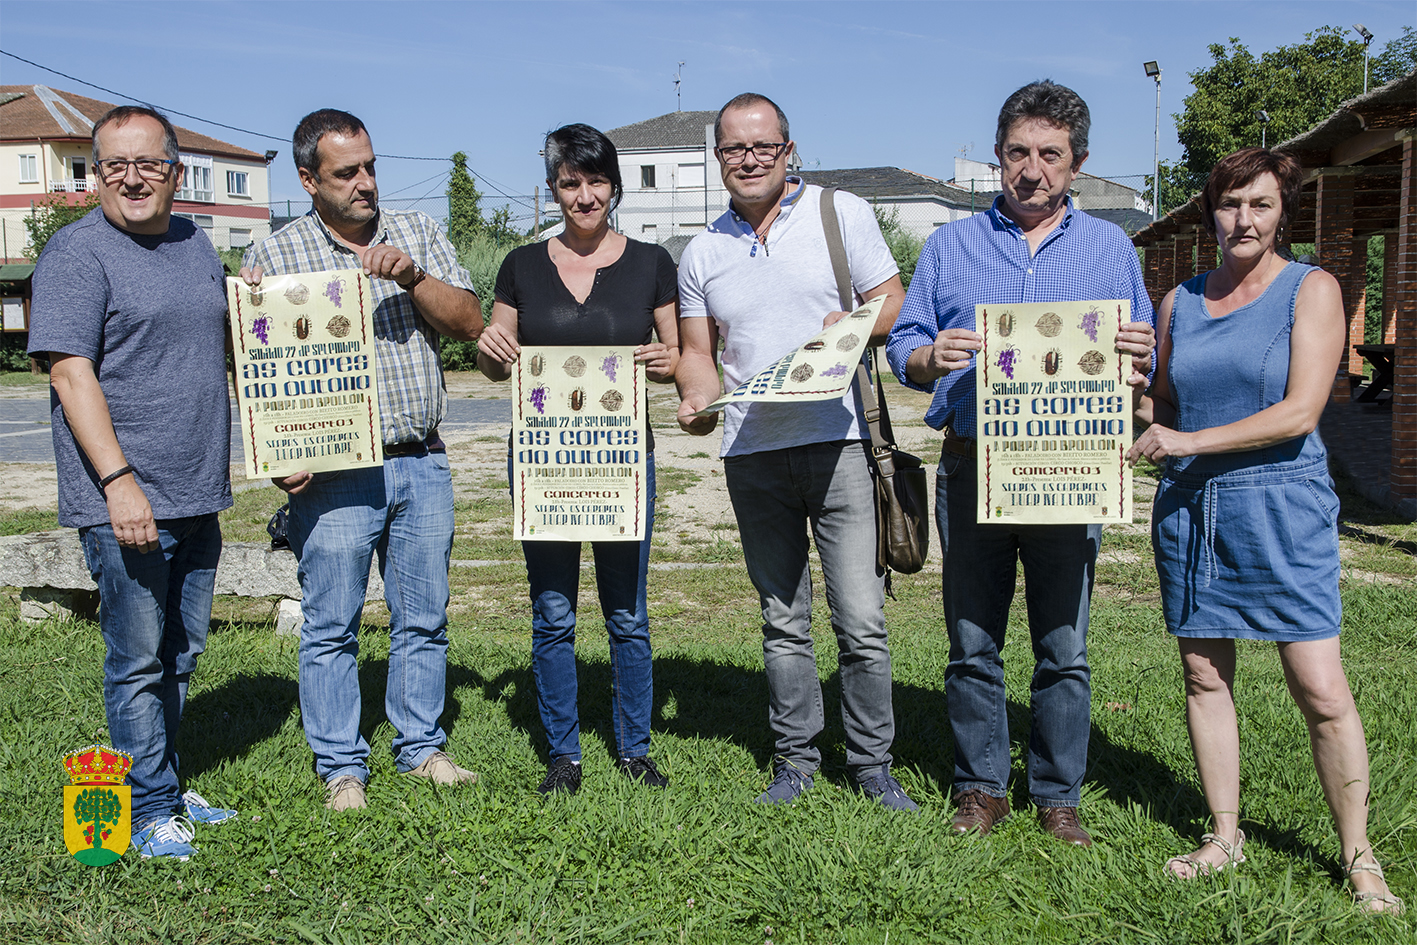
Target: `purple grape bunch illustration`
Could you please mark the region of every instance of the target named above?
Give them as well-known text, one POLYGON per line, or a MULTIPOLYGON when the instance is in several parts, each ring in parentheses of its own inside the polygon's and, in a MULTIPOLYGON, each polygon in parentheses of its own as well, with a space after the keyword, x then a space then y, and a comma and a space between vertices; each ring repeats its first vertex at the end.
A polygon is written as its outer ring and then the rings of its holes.
POLYGON ((538 414, 544 414, 545 410, 545 406, 548 394, 548 388, 543 384, 537 384, 530 392, 529 398, 533 406, 538 414))
POLYGON ((621 359, 619 355, 612 354, 605 357, 602 361, 601 366, 601 370, 612 383, 616 382, 617 378, 617 372, 621 364, 621 359))
POLYGON ((1012 379, 1014 376, 1015 366, 1019 356, 1019 350, 1015 347, 1011 346, 1007 346, 1000 351, 996 360, 996 364, 1004 373, 1007 378, 1012 379))
POLYGON ((251 330, 258 338, 263 345, 269 344, 269 333, 272 323, 268 315, 260 315, 253 320, 251 330))
POLYGON ((1083 314, 1079 326, 1093 343, 1097 342, 1098 332, 1102 313, 1095 308, 1083 314))
POLYGON ((848 369, 844 363, 838 363, 832 367, 822 371, 820 376, 827 377, 838 377, 846 374, 848 369))
POLYGON ((342 280, 336 278, 327 283, 324 292, 325 296, 337 307, 342 307, 342 296, 343 284, 342 280))

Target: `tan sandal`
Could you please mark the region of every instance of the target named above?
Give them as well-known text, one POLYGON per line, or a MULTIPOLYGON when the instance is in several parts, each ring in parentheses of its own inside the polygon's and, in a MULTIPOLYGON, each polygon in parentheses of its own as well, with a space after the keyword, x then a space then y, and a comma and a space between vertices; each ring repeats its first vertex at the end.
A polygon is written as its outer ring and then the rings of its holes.
POLYGON ((1217 865, 1200 861, 1195 858, 1200 849, 1190 854, 1177 856, 1168 859, 1163 868, 1170 877, 1178 880, 1199 878, 1245 862, 1246 858, 1242 852, 1245 836, 1243 830, 1237 830, 1236 841, 1232 844, 1216 834, 1207 833, 1202 836, 1201 849, 1208 844, 1215 844, 1226 856, 1226 861, 1217 865), (1184 864, 1195 871, 1191 877, 1183 877, 1173 869, 1173 864, 1184 864))
MULTIPOLYGON (((1358 892, 1355 887, 1353 894, 1355 904, 1361 912, 1370 914, 1399 915, 1405 913, 1405 904, 1401 898, 1391 893, 1390 888, 1386 894, 1375 892, 1358 892)), ((1376 861, 1371 864, 1351 864, 1343 866, 1345 880, 1351 881, 1352 874, 1356 872, 1373 873, 1386 885, 1385 877, 1381 867, 1376 861)))

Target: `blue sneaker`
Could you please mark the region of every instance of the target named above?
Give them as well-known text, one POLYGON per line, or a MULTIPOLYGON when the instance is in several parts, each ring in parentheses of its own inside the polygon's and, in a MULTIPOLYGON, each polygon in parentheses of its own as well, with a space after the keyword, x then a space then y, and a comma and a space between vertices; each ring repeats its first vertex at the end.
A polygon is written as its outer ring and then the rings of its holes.
POLYGON ((813 787, 813 779, 811 775, 802 773, 790 761, 782 760, 776 766, 773 780, 766 790, 755 799, 755 803, 770 804, 792 804, 804 792, 813 787))
POLYGON ((187 818, 196 823, 205 824, 218 824, 237 817, 239 811, 212 806, 203 797, 193 790, 188 790, 181 797, 187 818))
POLYGON ((921 809, 914 801, 910 799, 898 781, 890 774, 889 765, 884 765, 873 775, 856 783, 857 790, 866 797, 875 801, 887 809, 896 811, 917 812, 921 809))
POLYGON ((131 846, 139 851, 141 858, 163 857, 186 862, 196 851, 191 842, 194 836, 194 827, 190 820, 175 814, 151 821, 131 836, 131 846))

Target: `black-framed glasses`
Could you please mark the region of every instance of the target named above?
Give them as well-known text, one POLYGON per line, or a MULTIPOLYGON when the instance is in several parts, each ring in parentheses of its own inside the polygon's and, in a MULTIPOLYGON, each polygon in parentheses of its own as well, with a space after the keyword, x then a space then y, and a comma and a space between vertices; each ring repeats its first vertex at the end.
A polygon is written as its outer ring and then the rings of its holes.
POLYGON ((103 159, 96 162, 96 166, 103 179, 108 182, 118 182, 126 177, 128 165, 134 166, 142 180, 159 181, 166 178, 170 166, 174 166, 180 162, 169 159, 103 159))
POLYGON ((768 164, 774 163, 787 147, 788 142, 764 143, 755 144, 750 147, 738 145, 715 148, 716 152, 727 165, 738 165, 744 163, 749 149, 757 161, 768 164))

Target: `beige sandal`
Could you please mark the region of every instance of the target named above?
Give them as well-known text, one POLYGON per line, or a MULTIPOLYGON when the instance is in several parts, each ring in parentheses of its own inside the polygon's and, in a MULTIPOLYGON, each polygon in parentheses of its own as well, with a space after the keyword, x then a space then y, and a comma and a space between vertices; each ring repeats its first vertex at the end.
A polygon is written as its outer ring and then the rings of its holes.
POLYGON ((1209 844, 1215 844, 1226 856, 1226 861, 1217 865, 1197 860, 1195 856, 1199 849, 1190 854, 1173 857, 1167 860, 1163 868, 1170 877, 1176 879, 1193 879, 1219 872, 1233 865, 1244 863, 1246 859, 1242 852, 1245 836, 1243 830, 1237 830, 1236 839, 1233 845, 1218 835, 1211 833, 1203 834, 1201 848, 1209 844), (1173 868, 1173 864, 1184 864, 1195 871, 1191 877, 1182 877, 1173 868))
MULTIPOLYGON (((1390 888, 1386 894, 1375 892, 1360 892, 1355 889, 1353 895, 1355 904, 1360 911, 1371 914, 1400 915, 1405 912, 1405 904, 1401 898, 1391 893, 1390 888)), ((1351 881, 1352 873, 1361 872, 1374 874, 1387 885, 1381 866, 1376 861, 1371 864, 1351 864, 1343 866, 1345 880, 1351 881)))

